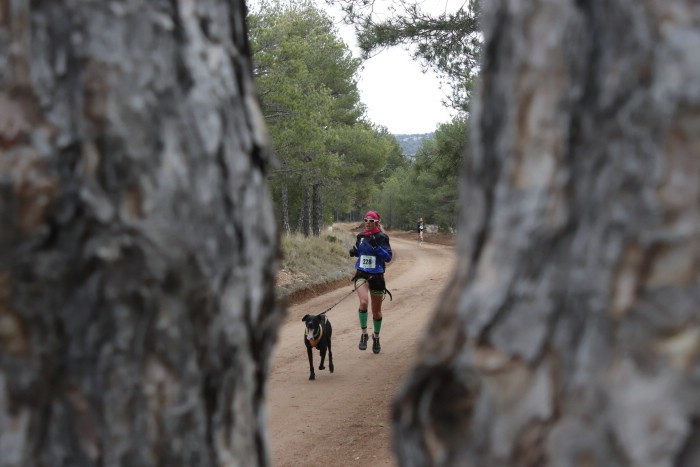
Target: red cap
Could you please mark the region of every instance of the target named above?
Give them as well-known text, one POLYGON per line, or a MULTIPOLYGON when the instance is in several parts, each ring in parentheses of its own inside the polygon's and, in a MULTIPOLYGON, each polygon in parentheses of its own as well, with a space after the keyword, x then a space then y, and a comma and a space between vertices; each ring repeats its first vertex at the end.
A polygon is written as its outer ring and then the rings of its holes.
POLYGON ((365 214, 364 218, 372 218, 376 220, 380 220, 380 218, 378 214, 374 211, 369 211, 365 214))

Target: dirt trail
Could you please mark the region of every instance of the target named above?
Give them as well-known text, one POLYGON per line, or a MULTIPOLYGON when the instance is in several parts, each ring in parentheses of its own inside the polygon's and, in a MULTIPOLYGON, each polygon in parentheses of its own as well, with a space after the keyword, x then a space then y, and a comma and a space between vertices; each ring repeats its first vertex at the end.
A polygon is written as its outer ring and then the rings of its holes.
MULTIPOLYGON (((415 241, 391 236, 394 258, 385 276, 394 301, 386 299, 383 306, 382 349, 379 354, 372 354, 371 347, 362 352, 357 347, 360 333, 357 313, 358 301, 349 281, 347 286, 291 307, 274 352, 268 386, 268 423, 273 462, 275 467, 368 465, 393 467, 397 465, 391 450, 390 404, 394 393, 412 364, 421 333, 454 269, 455 251, 453 247, 426 243, 419 247, 415 241), (316 381, 310 381, 301 318, 305 313, 318 314, 339 301, 327 314, 333 326, 333 351, 335 372, 316 369, 316 381)), ((318 351, 314 350, 314 364, 317 369, 320 359, 318 351)))

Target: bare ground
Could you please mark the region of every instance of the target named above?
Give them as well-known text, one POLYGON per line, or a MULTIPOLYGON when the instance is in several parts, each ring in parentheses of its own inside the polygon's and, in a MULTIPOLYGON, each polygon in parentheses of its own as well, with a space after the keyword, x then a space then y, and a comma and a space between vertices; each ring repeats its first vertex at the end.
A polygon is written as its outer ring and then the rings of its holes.
POLYGON ((349 281, 326 285, 330 290, 313 289, 308 296, 293 297, 273 355, 267 390, 269 432, 273 463, 276 467, 299 466, 345 466, 352 465, 397 466, 391 450, 391 426, 390 411, 393 395, 413 362, 422 331, 453 271, 455 260, 454 247, 437 243, 451 243, 451 237, 434 235, 418 247, 413 233, 389 232, 395 257, 386 273, 387 286, 393 294, 393 301, 385 300, 383 305, 382 350, 376 356, 371 350, 359 351, 357 345, 359 340, 358 301, 349 281), (314 349, 315 381, 308 381, 309 370, 303 338, 302 315, 317 314, 333 306, 327 314, 333 326, 333 352, 335 372, 329 374, 327 361, 325 370, 318 370, 320 356, 314 349))

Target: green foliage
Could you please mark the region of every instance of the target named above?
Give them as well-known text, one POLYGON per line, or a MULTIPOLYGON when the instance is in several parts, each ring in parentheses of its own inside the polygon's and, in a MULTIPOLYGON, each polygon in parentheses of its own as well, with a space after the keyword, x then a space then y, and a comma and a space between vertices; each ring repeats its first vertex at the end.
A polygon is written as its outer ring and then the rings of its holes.
POLYGON ((352 56, 346 44, 339 39, 331 19, 307 0, 290 4, 283 4, 279 2, 263 3, 259 13, 249 15, 250 36, 255 65, 255 74, 263 111, 279 158, 305 162, 324 151, 324 132, 329 126, 355 123, 364 114, 364 108, 361 104, 355 78, 361 62, 352 56))
MULTIPOLYGON (((413 229, 418 217, 446 228, 455 226, 458 181, 461 161, 466 144, 467 124, 462 116, 440 126, 430 138, 424 140, 412 159, 405 157, 398 140, 385 129, 365 120, 365 107, 360 101, 356 78, 361 62, 352 56, 347 46, 339 37, 331 18, 308 0, 285 2, 274 0, 263 2, 248 18, 256 79, 263 111, 280 165, 270 180, 273 197, 282 214, 302 213, 304 197, 312 186, 320 193, 323 222, 330 223, 339 218, 356 220, 368 208, 379 209, 387 228, 413 229), (289 204, 281 203, 283 192, 289 204)), ((381 46, 415 43, 420 56, 454 77, 468 80, 471 71, 449 67, 456 64, 457 56, 467 57, 464 66, 473 70, 476 48, 472 43, 467 51, 464 40, 475 32, 476 10, 464 9, 453 15, 443 15, 432 19, 425 16, 416 7, 400 2, 410 16, 391 18, 384 23, 365 22, 361 42, 367 53, 381 46)), ((288 219, 292 228, 297 219, 288 219)))
POLYGON ((323 219, 330 219, 333 212, 345 212, 364 205, 374 189, 374 184, 382 182, 392 169, 402 163, 401 152, 395 140, 385 129, 375 128, 364 120, 365 107, 360 101, 356 77, 361 61, 352 56, 346 44, 340 39, 331 19, 307 0, 291 4, 278 1, 266 2, 248 18, 255 65, 255 74, 263 111, 281 169, 275 173, 271 183, 275 200, 279 201, 283 190, 287 190, 290 212, 301 210, 305 186, 315 185, 323 197, 323 219))
POLYGON ((342 163, 342 183, 331 186, 332 196, 328 196, 328 206, 332 212, 345 212, 361 210, 367 205, 373 193, 377 191, 386 178, 398 167, 408 162, 401 156, 401 149, 395 139, 385 129, 377 129, 367 124, 357 124, 353 126, 341 127, 334 129, 328 143, 328 149, 339 156, 342 163))
POLYGON ((467 142, 467 123, 465 117, 457 117, 450 122, 440 125, 436 131, 433 139, 425 140, 423 145, 416 155, 416 169, 420 171, 429 171, 435 173, 438 177, 446 180, 451 179, 456 179, 460 169, 467 142))
POLYGON ((454 12, 446 12, 436 15, 427 14, 421 8, 421 3, 404 0, 397 0, 391 3, 384 15, 380 15, 378 5, 372 0, 327 0, 327 3, 339 4, 344 12, 344 18, 346 22, 355 26, 359 46, 365 58, 387 47, 396 46, 413 46, 412 53, 426 67, 433 68, 444 82, 449 84, 452 90, 452 94, 449 99, 449 106, 466 113, 468 109, 470 95, 478 72, 478 63, 482 39, 479 30, 480 9, 477 0, 467 0, 463 6, 454 12))
POLYGON ((442 230, 455 227, 457 210, 459 177, 462 159, 467 146, 467 121, 463 118, 457 117, 452 122, 440 125, 436 131, 433 139, 426 139, 416 155, 415 162, 409 167, 394 171, 373 200, 373 204, 383 213, 385 223, 389 228, 404 229, 413 229, 418 217, 423 217, 427 224, 438 224, 442 230))
POLYGON ((420 210, 417 205, 419 200, 419 195, 415 189, 415 183, 414 170, 410 167, 401 167, 393 172, 391 176, 384 184, 381 190, 374 195, 370 205, 382 214, 382 221, 386 228, 393 229, 410 229, 410 221, 420 210))

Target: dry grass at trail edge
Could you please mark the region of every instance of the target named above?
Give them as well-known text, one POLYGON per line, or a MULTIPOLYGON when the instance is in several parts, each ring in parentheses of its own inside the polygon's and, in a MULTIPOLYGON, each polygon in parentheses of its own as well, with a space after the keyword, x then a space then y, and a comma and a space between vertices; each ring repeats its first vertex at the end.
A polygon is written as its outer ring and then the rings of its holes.
MULTIPOLYGON (((354 242, 357 233, 362 224, 335 224, 333 228, 323 232, 320 237, 305 237, 299 234, 283 235, 281 239, 283 256, 281 262, 281 268, 277 275, 276 293, 278 297, 286 299, 288 305, 301 303, 313 297, 346 285, 351 285, 350 281, 354 273, 355 258, 349 257, 348 250, 354 242)), ((424 243, 433 243, 454 246, 454 235, 433 233, 424 235, 424 243)), ((399 238, 417 241, 417 233, 404 231, 386 231, 390 238, 399 238)))
POLYGON ((354 240, 354 235, 347 230, 333 229, 322 233, 320 237, 305 237, 299 234, 282 236, 282 254, 281 267, 277 277, 276 292, 279 297, 283 297, 292 302, 297 303, 304 297, 308 298, 314 294, 333 289, 345 283, 350 285, 350 280, 354 273, 354 263, 348 255, 348 251, 354 240))

